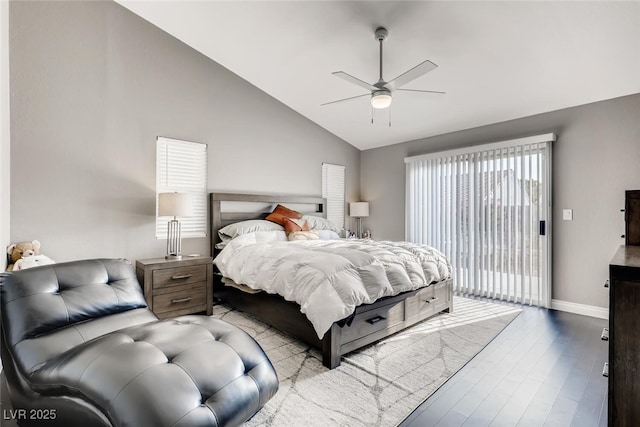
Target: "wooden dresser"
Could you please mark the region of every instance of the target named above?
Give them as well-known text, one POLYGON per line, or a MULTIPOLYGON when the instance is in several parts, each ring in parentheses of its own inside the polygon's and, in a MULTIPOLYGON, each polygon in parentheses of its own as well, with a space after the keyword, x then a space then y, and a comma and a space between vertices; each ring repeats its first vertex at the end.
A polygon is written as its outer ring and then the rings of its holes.
POLYGON ((167 260, 163 258, 140 260, 136 261, 136 272, 138 280, 143 287, 145 298, 150 309, 160 318, 172 317, 206 311, 208 315, 212 314, 213 297, 212 293, 213 277, 213 269, 212 258, 207 256, 185 257, 181 260, 167 260))
POLYGON ((610 297, 609 320, 609 363, 608 386, 608 426, 637 426, 640 421, 640 246, 628 245, 620 247, 610 263, 609 270, 609 289, 610 297))
POLYGON ((640 190, 628 190, 625 194, 625 245, 640 245, 640 190))

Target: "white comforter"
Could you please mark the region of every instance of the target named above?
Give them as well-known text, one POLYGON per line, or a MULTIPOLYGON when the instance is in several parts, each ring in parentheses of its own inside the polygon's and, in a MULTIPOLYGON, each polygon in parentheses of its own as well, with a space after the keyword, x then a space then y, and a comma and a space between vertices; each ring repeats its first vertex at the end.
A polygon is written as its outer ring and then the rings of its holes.
POLYGON ((334 240, 273 241, 264 242, 254 232, 232 240, 214 260, 222 275, 237 283, 283 296, 287 300, 297 302, 314 327, 320 339, 333 323, 347 317, 353 313, 356 306, 373 302, 379 298, 417 289, 450 277, 451 267, 449 260, 440 252, 429 246, 403 242, 346 239, 334 240))

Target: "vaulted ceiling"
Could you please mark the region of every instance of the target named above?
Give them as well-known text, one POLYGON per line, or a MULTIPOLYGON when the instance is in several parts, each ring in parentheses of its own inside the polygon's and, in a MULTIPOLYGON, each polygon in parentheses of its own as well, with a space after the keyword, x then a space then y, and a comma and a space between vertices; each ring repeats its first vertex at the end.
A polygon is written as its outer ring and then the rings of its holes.
POLYGON ((151 1, 117 0, 120 4, 209 57, 309 119, 358 148, 367 149, 494 123, 640 92, 640 2, 581 1, 495 1, 151 1), (373 33, 378 26, 386 27, 390 34, 384 45, 384 76, 387 81, 429 58, 438 68, 408 84, 406 88, 445 91, 445 95, 435 96, 409 92, 394 92, 391 109, 372 111, 368 96, 341 103, 320 106, 329 101, 365 94, 367 90, 333 76, 332 72, 343 71, 371 83, 377 82, 379 47, 373 33))

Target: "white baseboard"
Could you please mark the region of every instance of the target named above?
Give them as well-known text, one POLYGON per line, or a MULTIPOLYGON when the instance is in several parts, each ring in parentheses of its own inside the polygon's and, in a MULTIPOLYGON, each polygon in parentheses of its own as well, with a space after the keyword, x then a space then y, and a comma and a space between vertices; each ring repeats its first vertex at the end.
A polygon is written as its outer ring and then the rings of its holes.
POLYGON ((565 301, 560 300, 552 299, 551 304, 551 309, 562 311, 593 317, 604 319, 609 319, 609 309, 604 307, 593 306, 576 303, 565 301))

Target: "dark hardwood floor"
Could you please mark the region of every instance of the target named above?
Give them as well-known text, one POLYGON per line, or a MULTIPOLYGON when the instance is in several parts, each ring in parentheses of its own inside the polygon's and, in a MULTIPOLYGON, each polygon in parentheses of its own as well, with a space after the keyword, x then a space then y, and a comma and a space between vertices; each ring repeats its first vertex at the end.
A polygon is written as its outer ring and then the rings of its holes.
POLYGON ((607 378, 602 376, 603 365, 608 356, 608 342, 600 339, 603 328, 607 327, 609 321, 553 310, 524 307, 524 311, 499 335, 472 360, 444 384, 406 419, 399 426, 404 427, 479 426, 555 426, 598 427, 607 425, 607 378))

